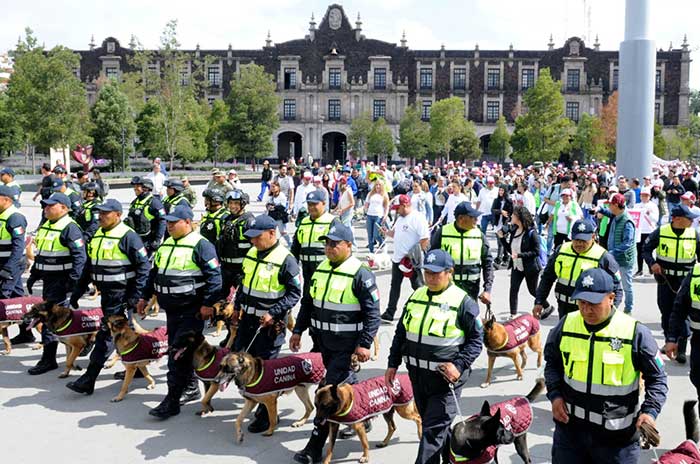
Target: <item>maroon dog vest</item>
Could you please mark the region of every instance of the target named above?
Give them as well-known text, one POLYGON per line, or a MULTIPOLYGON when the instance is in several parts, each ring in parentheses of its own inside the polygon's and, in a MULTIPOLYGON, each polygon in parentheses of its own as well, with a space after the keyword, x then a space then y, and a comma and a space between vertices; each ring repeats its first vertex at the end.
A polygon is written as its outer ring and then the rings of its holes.
POLYGON ((348 408, 327 420, 335 423, 350 424, 360 422, 388 411, 395 405, 405 405, 413 400, 412 386, 408 374, 398 374, 395 378, 392 388, 387 387, 384 376, 375 377, 352 385, 353 393, 353 400, 348 408))
POLYGON ((101 308, 90 308, 83 310, 72 310, 71 318, 61 327, 55 329, 54 332, 58 339, 73 336, 84 335, 94 333, 100 330, 103 313, 101 308))
POLYGON ((0 300, 0 323, 10 323, 21 322, 24 315, 30 310, 33 305, 40 303, 44 300, 40 297, 34 297, 30 296, 28 297, 19 297, 0 300))
MULTIPOLYGON (((511 431, 516 437, 527 432, 532 422, 533 416, 533 412, 530 402, 524 397, 517 397, 507 401, 491 405, 490 412, 492 417, 500 408, 501 422, 505 429, 511 431)), ((449 455, 451 464, 463 464, 468 462, 470 464, 483 464, 490 463, 495 457, 497 445, 487 447, 481 455, 473 459, 469 459, 465 457, 458 455, 451 449, 449 455)), ((478 416, 471 416, 468 420, 478 416)))
POLYGON ((660 464, 700 464, 700 452, 696 444, 690 440, 686 440, 676 448, 663 454, 657 462, 660 464))
POLYGON ((515 349, 527 342, 530 337, 538 333, 540 329, 539 321, 530 314, 524 314, 503 324, 507 334, 507 339, 504 345, 493 350, 487 350, 492 353, 504 353, 515 349))
POLYGON ((255 381, 245 386, 243 394, 251 397, 268 395, 274 393, 288 391, 301 384, 319 384, 325 376, 325 367, 320 353, 307 353, 305 354, 297 354, 263 361, 263 370, 255 381))
POLYGON ((195 369, 194 373, 197 378, 203 381, 208 382, 214 381, 219 373, 221 361, 229 352, 228 348, 223 347, 216 350, 212 357, 207 362, 204 366, 195 369))
POLYGON ((131 347, 119 353, 123 364, 131 364, 146 361, 154 361, 162 357, 168 351, 168 343, 167 328, 162 326, 146 334, 140 334, 136 343, 131 347))

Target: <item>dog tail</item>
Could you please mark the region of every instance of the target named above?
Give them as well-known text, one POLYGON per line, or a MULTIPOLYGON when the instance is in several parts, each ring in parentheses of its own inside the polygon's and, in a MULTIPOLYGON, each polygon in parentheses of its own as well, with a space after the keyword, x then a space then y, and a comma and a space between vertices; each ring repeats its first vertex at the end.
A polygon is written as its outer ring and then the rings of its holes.
POLYGON ((535 385, 531 391, 530 391, 526 397, 531 404, 540 394, 542 394, 545 389, 545 385, 544 378, 539 377, 536 381, 535 385))
POLYGON ((684 402, 683 409, 683 413, 685 424, 686 438, 691 440, 696 443, 700 440, 700 430, 698 418, 695 409, 697 402, 696 400, 689 400, 684 402))
POLYGON ((134 332, 140 335, 143 334, 149 333, 149 331, 145 329, 139 324, 137 320, 138 318, 133 316, 131 321, 133 325, 134 332))

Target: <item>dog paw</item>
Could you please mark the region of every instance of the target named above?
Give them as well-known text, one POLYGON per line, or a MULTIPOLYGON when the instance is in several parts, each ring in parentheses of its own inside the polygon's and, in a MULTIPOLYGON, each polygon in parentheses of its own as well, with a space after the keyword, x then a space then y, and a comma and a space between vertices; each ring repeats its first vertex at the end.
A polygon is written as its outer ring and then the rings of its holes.
POLYGON ((113 403, 120 402, 125 398, 118 396, 116 396, 109 401, 113 403))
POLYGON ((264 432, 263 431, 262 436, 268 437, 273 435, 274 431, 275 430, 268 430, 264 432))
POLYGON ((522 375, 518 375, 517 377, 516 375, 516 379, 519 381, 523 380, 523 376, 522 375))
POLYGON ((378 356, 370 356, 370 360, 375 361, 378 359, 378 356))
POLYGON ((359 460, 359 462, 364 464, 365 463, 369 463, 369 457, 367 456, 362 456, 359 460))
POLYGON ((82 367, 78 365, 74 365, 73 368, 73 370, 80 371, 82 371, 82 367))
POLYGON ((242 444, 244 437, 244 436, 242 433, 235 437, 235 442, 238 444, 242 444))
POLYGON ((155 387, 155 383, 151 383, 153 384, 148 384, 146 388, 148 390, 153 390, 155 387))
POLYGON ((305 424, 306 420, 300 420, 296 421, 290 425, 294 428, 297 428, 302 426, 305 424))
POLYGON ((67 378, 69 376, 69 372, 64 372, 62 373, 57 377, 62 379, 64 378, 67 378))
POLYGON ((389 444, 387 443, 381 442, 376 444, 376 448, 383 448, 387 446, 389 444))
POLYGON ((490 383, 487 383, 485 382, 481 384, 480 387, 481 388, 485 388, 489 387, 490 383))

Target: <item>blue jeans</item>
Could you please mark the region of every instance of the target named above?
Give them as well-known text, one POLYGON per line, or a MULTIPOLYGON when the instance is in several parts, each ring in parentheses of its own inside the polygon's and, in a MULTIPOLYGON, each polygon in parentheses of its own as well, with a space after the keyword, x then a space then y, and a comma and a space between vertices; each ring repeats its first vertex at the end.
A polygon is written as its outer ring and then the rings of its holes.
POLYGON ((353 245, 355 245, 354 232, 352 228, 352 221, 354 216, 354 212, 353 209, 351 209, 340 216, 339 220, 353 232, 353 245))
POLYGON ((486 214, 482 215, 480 220, 481 222, 481 228, 482 232, 486 233, 487 228, 490 222, 491 222, 492 216, 491 214, 486 214))
POLYGON ((368 238, 368 247, 370 253, 374 253, 375 244, 381 244, 382 240, 379 227, 381 226, 382 217, 368 215, 366 218, 366 226, 368 238))
POLYGON ((258 201, 262 201, 263 196, 269 185, 267 181, 261 181, 261 189, 260 194, 259 194, 257 199, 258 201))
POLYGON ((629 312, 633 309, 634 303, 632 284, 634 268, 634 263, 630 263, 630 265, 624 267, 620 265, 621 282, 624 292, 625 312, 629 312))
POLYGON ((554 236, 556 235, 554 231, 555 226, 553 221, 548 228, 547 241, 547 251, 548 255, 551 255, 553 251, 554 243, 554 236))

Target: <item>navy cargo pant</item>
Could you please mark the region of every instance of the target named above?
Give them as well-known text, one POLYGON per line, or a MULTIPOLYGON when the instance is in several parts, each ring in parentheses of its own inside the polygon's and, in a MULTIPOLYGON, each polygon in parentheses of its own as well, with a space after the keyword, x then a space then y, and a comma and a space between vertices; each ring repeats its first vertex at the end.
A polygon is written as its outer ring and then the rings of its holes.
POLYGON ((126 295, 124 291, 115 291, 110 289, 100 288, 101 301, 101 305, 104 316, 100 330, 97 335, 95 340, 95 344, 90 356, 90 363, 98 366, 102 368, 113 352, 115 348, 107 322, 108 317, 114 315, 123 315, 128 318, 128 304, 126 300, 126 295))
POLYGON ((640 448, 638 440, 634 440, 629 444, 617 447, 603 446, 597 443, 593 436, 584 432, 579 428, 573 429, 565 425, 556 423, 553 439, 552 454, 552 464, 637 464, 640 456, 640 448))
POLYGON ((252 314, 244 314, 239 323, 239 326, 233 346, 233 351, 246 351, 252 355, 264 359, 274 359, 278 357, 281 347, 284 344, 285 334, 284 330, 280 335, 275 335, 273 331, 273 327, 263 328, 257 336, 255 335, 259 325, 260 318, 252 314), (250 349, 247 348, 250 344, 250 349))
POLYGON ((690 352, 690 371, 689 375, 691 382, 694 386, 698 394, 698 398, 700 398, 700 331, 693 330, 692 336, 690 342, 691 351, 690 352))
MULTIPOLYGON (((202 333, 204 326, 204 321, 196 317, 200 306, 196 306, 196 311, 184 307, 175 309, 169 309, 165 308, 169 346, 173 346, 176 339, 183 334, 189 331, 194 331, 198 333, 202 333)), ((182 357, 176 361, 173 356, 168 356, 168 365, 167 382, 169 389, 180 392, 190 383, 193 376, 193 369, 191 360, 186 357, 182 357)))
MULTIPOLYGON (((61 274, 50 275, 45 273, 42 277, 43 283, 42 297, 45 301, 63 306, 69 306, 69 279, 65 278, 60 278, 61 274)), ((43 324, 42 329, 42 345, 46 346, 49 343, 58 341, 58 337, 48 329, 47 324, 43 324)))
MULTIPOLYGON (((670 316, 673 310, 673 306, 676 295, 676 293, 681 285, 682 277, 672 276, 666 276, 667 281, 662 277, 654 276, 658 283, 657 288, 657 304, 661 313, 661 321, 664 337, 668 336, 670 320, 670 316)), ((685 327, 685 333, 680 336, 686 338, 690 335, 688 322, 686 320, 685 327)))

